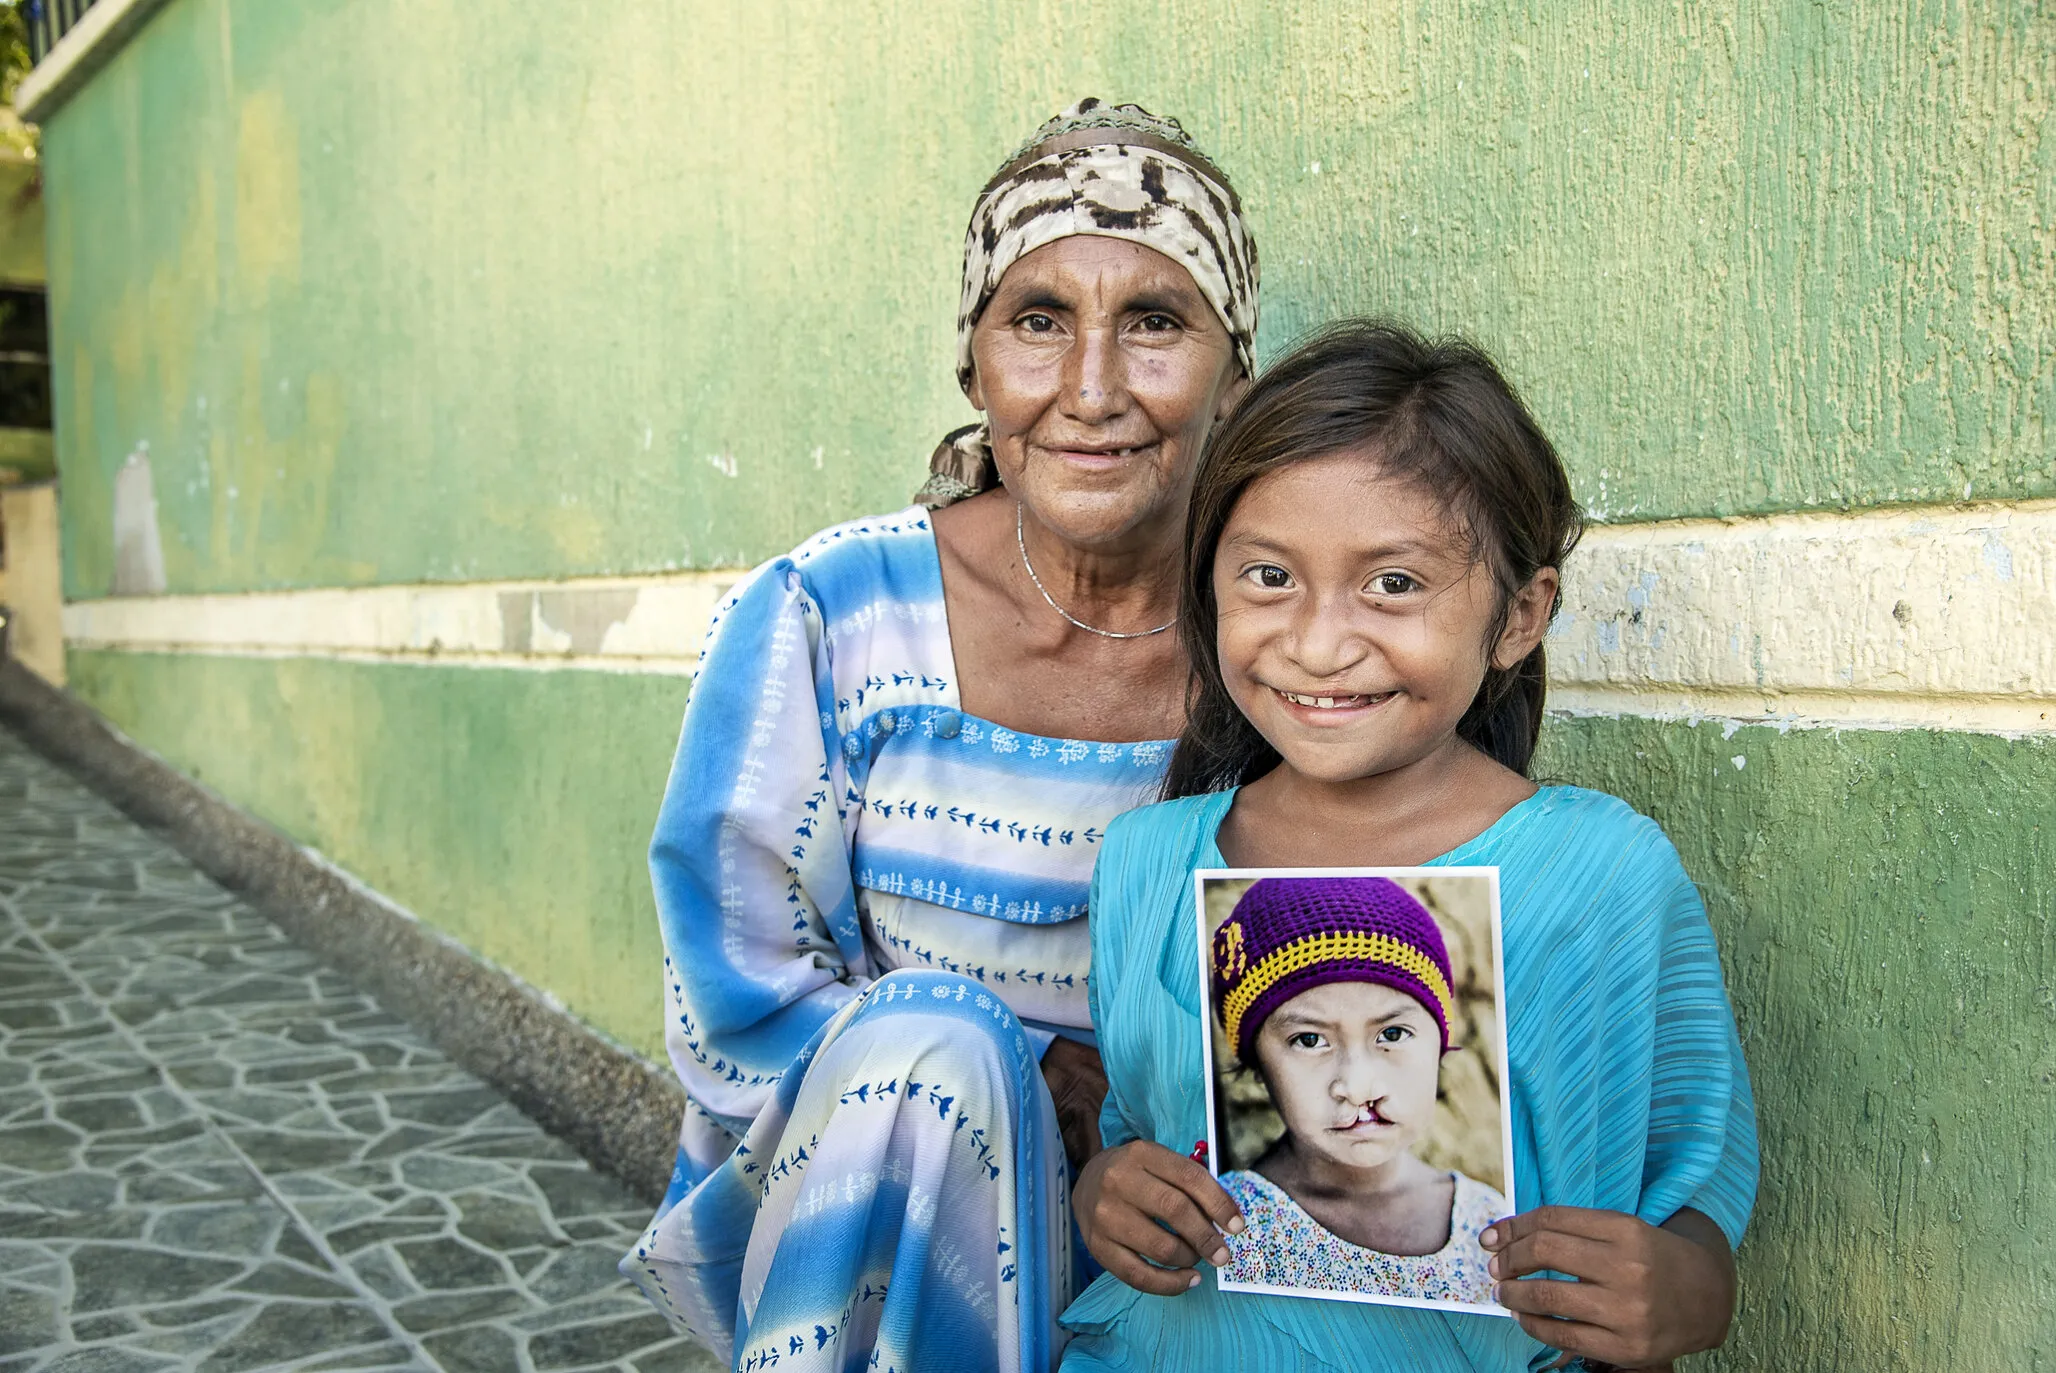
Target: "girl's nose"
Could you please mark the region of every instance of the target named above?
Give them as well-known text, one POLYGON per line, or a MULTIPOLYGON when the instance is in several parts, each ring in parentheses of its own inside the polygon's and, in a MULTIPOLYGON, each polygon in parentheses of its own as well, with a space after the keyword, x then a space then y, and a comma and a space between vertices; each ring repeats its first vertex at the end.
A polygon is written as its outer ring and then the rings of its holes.
POLYGON ((1345 672, 1361 663, 1369 651, 1367 644, 1354 625, 1341 597, 1317 595, 1304 598, 1296 614, 1286 649, 1294 664, 1315 680, 1310 685, 1345 672))
POLYGON ((1353 1104, 1377 1101, 1385 1096, 1384 1067, 1375 1054, 1345 1051, 1338 1056, 1335 1076, 1330 1089, 1338 1101, 1353 1104))

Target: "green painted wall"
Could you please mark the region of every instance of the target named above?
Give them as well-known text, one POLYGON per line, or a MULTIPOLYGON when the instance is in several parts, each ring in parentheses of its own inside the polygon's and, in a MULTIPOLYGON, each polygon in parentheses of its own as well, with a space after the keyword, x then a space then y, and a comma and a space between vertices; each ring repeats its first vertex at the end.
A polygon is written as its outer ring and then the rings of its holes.
POLYGON ((45 281, 44 239, 44 209, 37 163, 26 159, 10 145, 4 130, 0 130, 0 285, 43 285, 45 281))
MULTIPOLYGON (((172 0, 44 130, 68 593, 94 598, 112 583, 112 474, 147 444, 173 592, 721 567, 757 560, 833 520, 903 502, 936 435, 968 414, 949 374, 958 246, 971 193, 1029 127, 1080 93, 1119 95, 1180 116, 1239 178, 1265 253, 1268 349, 1330 314, 1375 308, 1475 334, 1500 352, 1564 448, 1584 499, 1609 520, 2055 494, 2056 320, 2056 14, 2048 5, 1901 0, 1403 5, 1384 0, 839 4, 592 6, 540 19, 525 6, 389 0, 172 0)), ((1806 732, 1581 719, 1555 727, 1545 770, 1627 796, 1665 822, 1710 900, 1760 1093, 1767 1172, 1730 1369, 2056 1369, 2055 900, 2056 743, 1962 735, 1806 732)), ((74 686, 133 736, 643 1052, 658 1053, 657 941, 642 857, 683 703, 680 681, 629 676, 77 653, 74 686)))
POLYGON ((1796 731, 1578 719, 1548 730, 1539 773, 1621 794, 1663 823, 1704 894, 1716 927, 1759 1103, 1765 1169, 1757 1223, 1743 1249, 1745 1294, 1733 1344, 1716 1365, 1731 1370, 2045 1370, 2056 1367, 2056 887, 2056 741, 1922 732, 1796 731))
POLYGON ((588 1022, 662 1062, 661 944, 646 863, 647 845, 677 737, 687 685, 682 679, 583 672, 410 668, 307 659, 250 659, 73 651, 68 660, 72 689, 177 768, 283 829, 470 948, 562 998, 588 1022))
POLYGON ((1007 149, 1049 112, 1088 91, 1133 98, 1182 117, 1235 174, 1253 210, 1267 271, 1267 344, 1341 310, 1383 309, 1474 333, 1501 351, 1567 452, 1593 508, 1614 518, 2056 493, 2048 446, 2056 380, 2056 145, 2048 128, 2056 15, 2047 5, 1917 0, 1780 0, 1765 5, 1216 0, 1188 3, 597 5, 545 17, 519 5, 389 0, 174 0, 45 129, 71 595, 103 595, 111 582, 111 473, 148 443, 175 592, 749 563, 842 516, 903 501, 937 433, 967 413, 949 372, 958 249, 971 195, 1007 149))
MULTIPOLYGON (((1758 1220, 1744 1248, 1745 1299, 1732 1346, 1708 1366, 1734 1370, 2038 1370, 2056 1366, 2056 1169, 2049 1148, 2056 1092, 2056 912, 2047 875, 2056 859, 2056 743, 1937 733, 1823 732, 1579 719, 1551 726, 1539 772, 1624 795, 1662 821, 1704 891, 1720 937, 1759 1100, 1766 1171, 1758 1220)), ((74 687, 174 764, 274 821, 470 946, 555 992, 607 1033, 660 1057, 659 942, 642 863, 681 703, 677 681, 587 673, 379 667, 344 663, 74 654, 74 687)))

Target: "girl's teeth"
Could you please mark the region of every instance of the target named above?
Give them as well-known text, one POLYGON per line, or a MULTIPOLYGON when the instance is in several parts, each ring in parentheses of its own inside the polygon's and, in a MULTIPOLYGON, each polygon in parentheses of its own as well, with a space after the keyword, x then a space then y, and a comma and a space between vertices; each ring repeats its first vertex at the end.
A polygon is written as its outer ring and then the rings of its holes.
POLYGON ((1339 703, 1346 706, 1360 703, 1366 699, 1363 695, 1333 696, 1309 696, 1288 692, 1280 692, 1289 700, 1299 705, 1321 709, 1335 709, 1339 703))

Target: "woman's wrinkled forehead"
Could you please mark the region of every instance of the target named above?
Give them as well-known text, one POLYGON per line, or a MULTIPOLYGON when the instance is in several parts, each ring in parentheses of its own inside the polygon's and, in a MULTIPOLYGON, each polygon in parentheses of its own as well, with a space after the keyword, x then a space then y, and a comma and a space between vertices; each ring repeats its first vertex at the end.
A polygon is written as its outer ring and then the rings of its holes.
POLYGON ((1004 166, 980 196, 967 232, 958 324, 958 378, 967 389, 972 376, 972 331, 1008 269, 1031 252, 1061 238, 1086 235, 1123 239, 1149 247, 1183 268, 1229 333, 1244 373, 1253 377, 1259 282, 1257 256, 1233 189, 1174 120, 1161 119, 1133 105, 1112 106, 1088 98, 1050 121, 1004 166))

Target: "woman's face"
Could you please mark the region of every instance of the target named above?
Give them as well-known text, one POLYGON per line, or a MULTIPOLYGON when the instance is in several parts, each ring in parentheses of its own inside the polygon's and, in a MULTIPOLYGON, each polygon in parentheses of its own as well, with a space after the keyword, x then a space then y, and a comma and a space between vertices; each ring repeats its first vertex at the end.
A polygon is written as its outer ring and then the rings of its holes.
POLYGON ((1500 593, 1488 567, 1471 556, 1470 542, 1439 500, 1415 482, 1388 476, 1369 457, 1346 453, 1296 462, 1253 481, 1232 510, 1217 547, 1212 577, 1218 608, 1217 648, 1225 686, 1236 706, 1297 773, 1324 782, 1349 781, 1405 767, 1450 741, 1490 667, 1517 664, 1542 638, 1557 584, 1555 569, 1545 569, 1512 598, 1499 633, 1500 593))
POLYGON ((1246 386, 1228 333, 1184 268, 1156 251, 1124 240, 1080 235, 1054 241, 1020 258, 1007 271, 973 330, 971 401, 986 413, 995 460, 1002 479, 1039 521, 1075 544, 1117 545, 1137 532, 1181 521, 1199 447, 1209 429, 1246 386))
POLYGON ((1441 1051, 1439 1024, 1414 997, 1380 983, 1345 982, 1320 985, 1287 1001, 1266 1020, 1255 1038, 1254 1052, 1277 1109, 1305 1163, 1327 1162, 1355 1169, 1375 1169, 1411 1151, 1429 1127, 1436 1099, 1441 1051))

